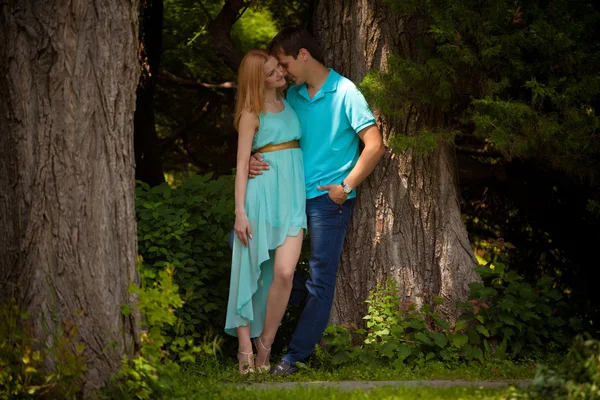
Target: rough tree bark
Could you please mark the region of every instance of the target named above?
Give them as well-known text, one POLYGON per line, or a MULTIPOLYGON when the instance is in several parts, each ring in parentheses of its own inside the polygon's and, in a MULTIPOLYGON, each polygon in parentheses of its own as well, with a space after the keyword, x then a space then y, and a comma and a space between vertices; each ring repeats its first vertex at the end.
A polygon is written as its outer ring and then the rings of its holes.
MULTIPOLYGON (((446 299, 445 304, 436 308, 438 312, 452 322, 456 316, 455 302, 464 300, 468 293, 468 284, 479 279, 473 269, 476 264, 460 212, 457 167, 454 148, 443 144, 430 156, 416 156, 410 151, 398 155, 388 151, 371 176, 361 185, 341 260, 332 321, 338 323, 354 322, 360 325, 367 310, 366 300, 370 290, 387 277, 392 277, 400 284, 400 298, 421 303, 423 298, 416 295, 429 291, 446 299)), ((387 56, 392 53, 422 61, 416 42, 424 37, 427 29, 421 21, 400 16, 389 11, 380 0, 329 0, 319 2, 314 15, 314 34, 323 43, 326 64, 356 82, 360 82, 370 69, 386 71, 387 56)), ((437 109, 416 110, 413 106, 413 112, 401 125, 401 132, 386 122, 385 116, 379 115, 378 122, 386 142, 395 134, 413 135, 421 126, 435 126, 443 123, 443 114, 437 109)))
POLYGON ((134 119, 134 147, 136 166, 136 179, 147 183, 152 186, 159 185, 165 181, 163 171, 161 157, 161 150, 155 125, 154 98, 157 80, 159 73, 162 48, 163 0, 142 0, 140 15, 140 34, 139 61, 141 65, 141 73, 138 84, 136 98, 136 105, 134 119))
POLYGON ((122 355, 132 351, 137 338, 135 317, 124 317, 119 310, 122 304, 134 304, 126 287, 138 279, 135 267, 137 248, 133 198, 134 176, 132 140, 136 85, 138 80, 137 0, 81 0, 75 1, 47 0, 5 0, 0 3, 0 134, 0 284, 0 302, 16 296, 21 306, 30 311, 36 334, 42 343, 50 343, 50 337, 58 332, 43 327, 70 320, 80 327, 74 341, 85 345, 84 355, 87 361, 86 390, 88 394, 102 386, 110 375, 118 370, 122 355))

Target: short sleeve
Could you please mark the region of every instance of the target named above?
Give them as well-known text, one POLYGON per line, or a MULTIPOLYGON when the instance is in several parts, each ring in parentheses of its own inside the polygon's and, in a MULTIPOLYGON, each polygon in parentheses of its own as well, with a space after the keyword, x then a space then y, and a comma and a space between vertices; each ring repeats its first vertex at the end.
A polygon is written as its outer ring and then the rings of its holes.
POLYGON ((377 123, 362 93, 354 86, 347 90, 344 100, 344 110, 350 124, 356 133, 369 126, 377 123))

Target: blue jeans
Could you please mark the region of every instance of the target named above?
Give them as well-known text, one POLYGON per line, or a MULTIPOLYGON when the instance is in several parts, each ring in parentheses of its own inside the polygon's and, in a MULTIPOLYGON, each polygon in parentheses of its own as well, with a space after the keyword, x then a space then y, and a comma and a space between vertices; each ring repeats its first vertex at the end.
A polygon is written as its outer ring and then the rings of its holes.
POLYGON ((354 199, 349 199, 341 206, 334 203, 327 194, 308 200, 306 208, 310 242, 309 277, 302 289, 302 280, 295 276, 292 302, 300 300, 303 290, 307 296, 305 305, 287 352, 283 359, 292 364, 304 360, 314 351, 315 345, 320 342, 322 334, 328 323, 334 296, 337 270, 348 225, 352 212, 354 199))

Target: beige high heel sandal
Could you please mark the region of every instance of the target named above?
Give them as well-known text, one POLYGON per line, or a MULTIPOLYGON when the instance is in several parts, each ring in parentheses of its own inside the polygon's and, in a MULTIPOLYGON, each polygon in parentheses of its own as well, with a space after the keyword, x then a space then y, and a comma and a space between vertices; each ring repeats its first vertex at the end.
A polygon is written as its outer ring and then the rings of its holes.
POLYGON ((258 337, 253 340, 258 352, 259 346, 263 351, 267 352, 265 356, 259 363, 264 365, 260 365, 256 366, 257 369, 259 373, 268 373, 270 370, 270 354, 271 348, 266 348, 262 342, 261 338, 259 337, 258 337))
POLYGON ((238 359, 238 366, 240 375, 244 375, 255 372, 254 360, 254 356, 253 352, 247 353, 242 352, 238 351, 237 355, 238 359))

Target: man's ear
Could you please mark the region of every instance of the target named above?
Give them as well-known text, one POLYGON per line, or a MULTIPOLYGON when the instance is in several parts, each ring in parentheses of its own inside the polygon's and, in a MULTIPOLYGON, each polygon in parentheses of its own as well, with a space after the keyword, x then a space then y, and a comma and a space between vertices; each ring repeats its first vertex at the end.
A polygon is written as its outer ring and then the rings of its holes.
POLYGON ((307 61, 310 56, 310 52, 306 49, 305 48, 301 48, 299 51, 298 55, 301 60, 303 61, 307 61))

